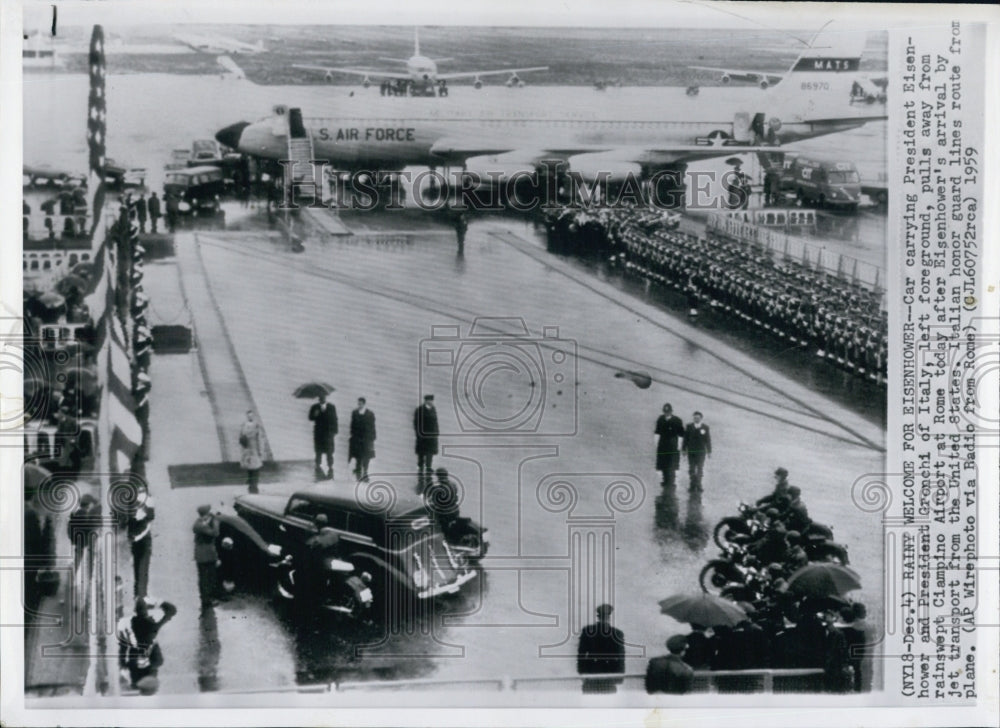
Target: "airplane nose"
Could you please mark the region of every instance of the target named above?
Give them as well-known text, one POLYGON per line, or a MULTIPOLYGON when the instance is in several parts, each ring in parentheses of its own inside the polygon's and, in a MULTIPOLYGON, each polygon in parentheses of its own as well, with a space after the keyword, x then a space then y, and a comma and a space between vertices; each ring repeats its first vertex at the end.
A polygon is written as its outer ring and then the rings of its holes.
POLYGON ((218 131, 215 136, 216 140, 223 145, 234 149, 238 149, 241 135, 244 129, 250 125, 249 122, 241 121, 228 126, 218 131))

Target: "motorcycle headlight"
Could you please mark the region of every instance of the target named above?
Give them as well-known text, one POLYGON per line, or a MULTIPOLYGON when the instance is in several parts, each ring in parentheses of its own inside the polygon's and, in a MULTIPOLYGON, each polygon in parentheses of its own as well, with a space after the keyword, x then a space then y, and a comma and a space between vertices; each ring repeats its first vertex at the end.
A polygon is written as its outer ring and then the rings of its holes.
POLYGON ((282 555, 282 549, 280 545, 274 544, 268 544, 266 548, 267 552, 272 556, 279 557, 282 555))

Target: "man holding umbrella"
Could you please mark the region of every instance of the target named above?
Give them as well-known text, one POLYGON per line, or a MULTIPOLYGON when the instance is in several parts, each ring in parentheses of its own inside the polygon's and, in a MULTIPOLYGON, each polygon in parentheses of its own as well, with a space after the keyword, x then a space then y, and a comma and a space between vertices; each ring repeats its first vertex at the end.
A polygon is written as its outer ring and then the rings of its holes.
POLYGON ((296 398, 304 398, 317 397, 317 402, 311 406, 308 415, 309 419, 313 424, 313 433, 315 460, 315 469, 317 478, 333 479, 334 439, 338 431, 338 421, 335 405, 326 401, 326 396, 335 389, 331 386, 324 383, 314 382, 298 388, 295 393, 296 398), (325 455, 328 472, 324 474, 322 467, 322 460, 325 455))

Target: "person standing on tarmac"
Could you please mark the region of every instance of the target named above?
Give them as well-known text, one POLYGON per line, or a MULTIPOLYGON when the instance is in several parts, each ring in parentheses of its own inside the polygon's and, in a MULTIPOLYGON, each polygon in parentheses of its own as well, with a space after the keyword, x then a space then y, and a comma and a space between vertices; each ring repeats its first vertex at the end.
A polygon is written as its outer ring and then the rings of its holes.
POLYGON ((434 394, 424 395, 424 403, 414 410, 413 424, 415 435, 415 451, 418 461, 418 469, 422 482, 425 477, 429 480, 432 467, 433 456, 437 454, 439 430, 437 414, 434 404, 434 394))
MULTIPOLYGON (((608 604, 603 604, 596 608, 597 622, 584 627, 579 640, 577 664, 577 671, 580 675, 611 674, 623 674, 625 670, 625 653, 624 636, 622 631, 612 626, 609 620, 614 608, 608 604)), ((620 679, 608 678, 597 679, 584 677, 583 686, 583 693, 617 693, 617 685, 621 683, 620 679)))
POLYGON ((207 609, 214 605, 217 595, 217 572, 218 554, 216 548, 216 541, 219 536, 219 523, 211 512, 211 508, 208 504, 197 507, 198 516, 192 528, 194 535, 194 553, 198 574, 198 586, 202 609, 207 609))
POLYGON ((662 473, 662 486, 666 488, 673 488, 675 484, 676 472, 679 466, 680 454, 677 439, 683 437, 685 432, 682 420, 673 414, 671 403, 663 404, 662 414, 657 419, 654 433, 657 437, 656 454, 656 469, 662 473))
POLYGON ((464 214, 459 212, 455 219, 455 226, 457 242, 459 252, 464 251, 464 244, 466 235, 468 228, 468 223, 464 214))
POLYGON ((151 232, 155 235, 158 231, 158 222, 161 216, 161 202, 157 195, 158 194, 154 191, 148 201, 148 211, 151 224, 151 232))
POLYGON ((146 230, 146 225, 148 214, 148 208, 146 199, 144 193, 141 193, 135 203, 136 207, 136 212, 140 230, 140 233, 145 234, 146 230))
POLYGON ((702 421, 703 414, 696 410, 693 414, 693 421, 686 426, 683 440, 682 449, 688 460, 690 484, 690 490, 701 490, 705 459, 711 455, 711 438, 709 426, 702 421))
POLYGON ((362 397, 357 400, 358 405, 351 415, 348 458, 355 461, 354 473, 359 481, 366 481, 368 477, 368 465, 375 455, 374 444, 376 437, 375 416, 373 412, 366 407, 366 399, 362 397))

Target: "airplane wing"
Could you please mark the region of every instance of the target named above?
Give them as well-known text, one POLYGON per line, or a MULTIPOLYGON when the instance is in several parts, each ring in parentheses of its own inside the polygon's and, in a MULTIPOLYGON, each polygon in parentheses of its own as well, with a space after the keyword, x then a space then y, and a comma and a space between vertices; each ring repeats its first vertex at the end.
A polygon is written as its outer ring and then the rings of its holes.
POLYGON ((473 78, 487 76, 491 76, 522 73, 548 70, 548 67, 531 67, 527 68, 517 68, 479 71, 459 72, 443 74, 437 74, 436 78, 440 80, 451 80, 465 78, 473 78))
POLYGON ((729 69, 716 67, 688 66, 693 69, 717 72, 734 79, 744 80, 771 79, 780 79, 784 78, 785 73, 758 71, 746 69, 729 69))
POLYGON ((301 69, 319 71, 327 74, 338 73, 363 77, 371 79, 396 79, 407 80, 412 78, 411 74, 399 72, 373 71, 351 68, 332 67, 298 64, 293 64, 292 67, 301 69))

